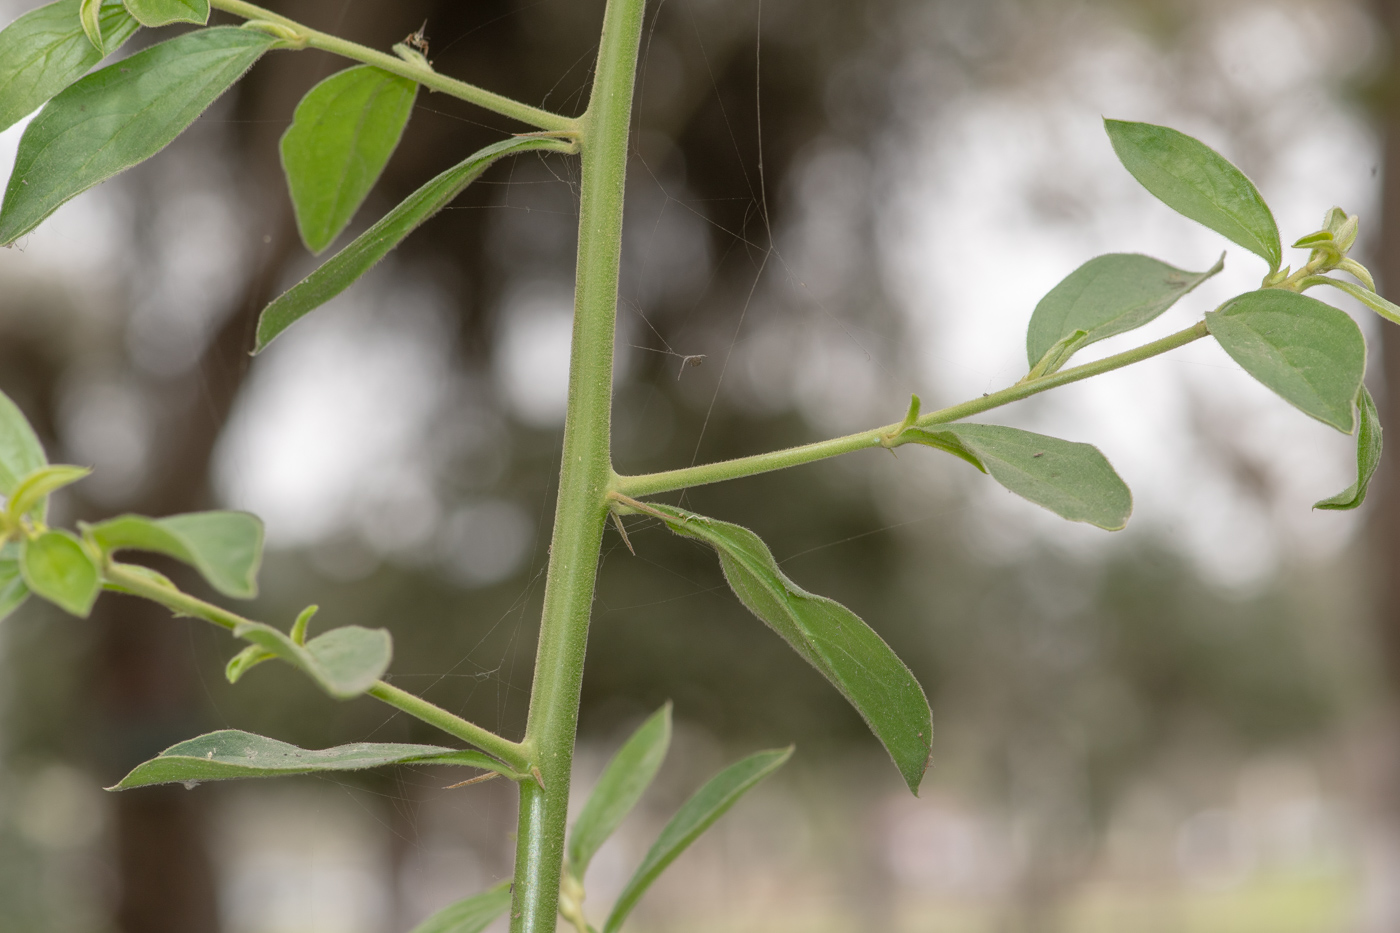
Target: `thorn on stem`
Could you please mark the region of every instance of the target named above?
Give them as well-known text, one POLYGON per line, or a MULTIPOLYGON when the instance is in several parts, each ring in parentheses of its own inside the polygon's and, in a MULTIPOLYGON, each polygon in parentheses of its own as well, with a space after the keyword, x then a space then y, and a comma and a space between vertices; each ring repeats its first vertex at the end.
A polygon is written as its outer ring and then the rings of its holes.
POLYGON ((489 771, 470 779, 451 785, 446 786, 442 789, 454 789, 485 782, 500 777, 500 773, 493 771, 489 771))
POLYGON ((634 557, 637 553, 631 544, 624 526, 618 513, 614 511, 611 515, 616 528, 628 550, 634 557))

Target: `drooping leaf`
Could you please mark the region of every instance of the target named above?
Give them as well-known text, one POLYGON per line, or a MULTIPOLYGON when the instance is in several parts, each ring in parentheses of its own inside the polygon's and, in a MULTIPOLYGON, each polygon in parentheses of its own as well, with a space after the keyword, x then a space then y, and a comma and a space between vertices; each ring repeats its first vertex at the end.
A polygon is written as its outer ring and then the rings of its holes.
POLYGON ((178 743, 166 749, 157 757, 137 766, 117 784, 107 789, 115 791, 160 784, 271 777, 320 772, 361 770, 395 764, 444 764, 465 766, 511 774, 503 765, 483 753, 428 745, 356 743, 320 750, 303 749, 284 742, 238 730, 221 730, 178 743))
POLYGON ((1379 464, 1382 453, 1382 428, 1378 412, 1369 392, 1363 384, 1356 400, 1358 414, 1357 441, 1357 480, 1345 490, 1331 497, 1315 503, 1314 508, 1329 510, 1348 510, 1358 508, 1364 501, 1369 483, 1379 464))
POLYGON ((182 132, 277 40, 266 33, 233 27, 216 27, 193 31, 161 43, 86 76, 57 95, 27 127, 21 139, 13 171, 0 212, 0 245, 8 244, 31 230, 70 198, 157 153, 182 132))
POLYGON ((257 595, 257 575, 262 556, 263 524, 258 518, 248 513, 229 511, 211 511, 153 519, 137 515, 122 515, 90 527, 90 532, 104 551, 111 552, 123 549, 135 549, 161 553, 193 566, 218 591, 231 597, 248 599, 257 595))
POLYGON ((1393 323, 1400 324, 1400 307, 1373 291, 1353 283, 1321 275, 1307 277, 1304 281, 1304 285, 1326 284, 1340 290, 1361 302, 1369 308, 1393 323))
POLYGON ((1010 491, 1048 509, 1071 521, 1082 521, 1110 531, 1124 528, 1132 510, 1131 492, 1102 453, 1092 446, 1004 426, 955 423, 908 429, 904 434, 915 442, 942 449, 974 464, 1010 491))
POLYGON ((493 922, 510 908, 512 897, 512 883, 508 880, 484 892, 458 901, 432 915, 412 929, 411 933, 482 933, 493 922))
POLYGON ((368 195, 398 143, 410 115, 417 90, 416 82, 365 64, 342 71, 320 82, 305 95, 295 110, 293 121, 281 139, 280 152, 301 238, 312 252, 319 254, 340 234, 368 195))
POLYGON ((233 634, 254 644, 292 664, 312 678, 326 692, 336 699, 350 699, 365 693, 386 671, 392 659, 392 641, 387 630, 351 626, 334 629, 302 646, 295 643, 288 635, 266 624, 246 621, 233 630, 233 634))
POLYGON ((636 804, 654 778, 666 755, 671 737, 671 706, 669 702, 642 724, 611 759, 569 833, 567 851, 569 870, 579 880, 583 879, 593 856, 636 804))
POLYGON ((48 465, 43 449, 28 421, 20 410, 4 393, 0 391, 0 495, 9 498, 23 478, 48 465))
POLYGON ((494 162, 502 157, 533 150, 567 151, 567 145, 556 139, 536 137, 515 137, 486 147, 426 183, 310 275, 269 304, 261 313, 257 330, 255 352, 259 352, 288 327, 314 309, 342 292, 371 268, 415 229, 447 205, 494 162))
POLYGON ((116 51, 138 29, 138 24, 125 9, 120 0, 105 0, 100 7, 99 22, 105 48, 99 51, 86 35, 80 16, 80 0, 59 0, 24 14, 0 32, 0 132, 41 106, 85 74, 106 55, 116 51))
POLYGON ((1188 272, 1140 254, 1109 254, 1089 260, 1056 285, 1038 304, 1033 313, 1027 332, 1028 365, 1033 367, 1062 339, 1082 330, 1085 336, 1074 345, 1076 350, 1094 342, 1138 328, 1152 321, 1197 286, 1223 269, 1223 256, 1215 266, 1203 273, 1188 272))
POLYGON ((641 897, 658 876, 693 842, 749 790, 784 764, 794 751, 790 747, 756 753, 728 767, 709 781, 686 801, 665 827, 618 898, 603 928, 603 933, 616 933, 641 897))
POLYGON ((20 564, 24 582, 29 590, 73 615, 87 618, 101 588, 100 569, 75 535, 63 530, 49 530, 21 543, 20 564))
POLYGON ((704 541, 716 549, 727 581, 743 603, 823 675, 846 697, 886 748, 912 792, 916 793, 931 755, 932 717, 927 700, 915 677, 878 634, 847 608, 832 600, 805 591, 782 573, 767 546, 750 530, 666 505, 647 503, 648 510, 665 520, 672 532, 704 541))
POLYGON ((209 18, 210 9, 208 0, 124 0, 125 6, 134 18, 143 25, 149 27, 157 27, 177 23, 195 23, 203 26, 209 18))
POLYGON ((1104 120, 1112 145, 1124 167, 1151 193, 1178 212, 1210 228, 1265 259, 1274 271, 1282 263, 1282 249, 1276 222, 1255 186, 1240 170, 1214 150, 1194 138, 1167 127, 1147 123, 1104 120))
POLYGON ((0 546, 0 621, 10 615, 27 600, 29 592, 23 580, 19 562, 20 548, 18 542, 11 541, 0 546))
POLYGON ((1302 411, 1348 434, 1354 429, 1354 402, 1361 387, 1365 366, 1365 342, 1357 325, 1346 313, 1314 298, 1283 289, 1271 288, 1245 293, 1205 316, 1208 329, 1228 354, 1248 373, 1302 411))
POLYGON ((92 473, 89 468, 67 465, 52 465, 39 468, 20 481, 12 492, 6 505, 6 511, 12 521, 32 512, 40 521, 45 518, 47 497, 57 490, 80 480, 92 473))
POLYGON ((261 663, 274 659, 278 656, 258 645, 254 644, 246 647, 235 655, 227 664, 225 670, 225 677, 231 685, 237 683, 246 672, 261 663))

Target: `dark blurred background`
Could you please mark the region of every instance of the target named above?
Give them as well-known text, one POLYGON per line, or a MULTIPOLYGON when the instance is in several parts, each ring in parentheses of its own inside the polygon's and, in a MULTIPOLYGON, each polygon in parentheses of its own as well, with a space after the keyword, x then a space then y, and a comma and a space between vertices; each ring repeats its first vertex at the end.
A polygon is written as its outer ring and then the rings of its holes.
MULTIPOLYGON (((729 595, 711 553, 634 518, 632 555, 608 532, 585 682, 577 791, 583 794, 626 731, 668 698, 676 701, 677 742, 657 787, 591 872, 589 909, 600 918, 666 816, 707 774, 749 749, 797 742, 798 758, 686 856, 636 914, 637 931, 1392 931, 1400 927, 1400 776, 1393 689, 1400 675, 1400 480, 1387 467, 1360 513, 1311 513, 1308 506, 1350 482, 1351 446, 1253 386, 1216 350, 1195 348, 1006 412, 1009 422, 1098 443, 1136 490, 1137 519, 1116 536, 1057 521, 934 451, 873 452, 674 497, 693 509, 755 528, 797 582, 852 606, 908 660, 934 704, 935 761, 916 800, 842 699, 729 595)), ((930 408, 1004 386, 1023 375, 1023 327, 1039 295, 1096 252, 1144 250, 1187 268, 1206 268, 1225 244, 1154 203, 1117 167, 1097 121, 1103 115, 1175 124, 1225 152, 1258 181, 1289 241, 1312 230, 1333 202, 1362 214, 1361 256, 1385 283, 1400 283, 1400 153, 1392 39, 1400 9, 1387 1, 1109 0, 667 0, 649 5, 629 184, 615 416, 617 468, 635 473, 755 452, 894 420, 916 391, 930 408)), ((282 624, 313 602, 323 623, 387 626, 395 636, 394 682, 511 737, 524 726, 564 401, 576 214, 575 163, 551 155, 497 166, 362 282, 251 361, 256 312, 315 264, 295 237, 276 146, 300 95, 343 64, 319 52, 275 53, 163 154, 76 200, 0 261, 0 385, 34 421, 54 459, 97 468, 58 504, 65 519, 235 506, 266 517, 270 547, 253 616, 282 624)), ((17 933, 392 933, 509 874, 514 794, 496 783, 455 790, 434 770, 103 794, 99 789, 169 744, 215 728, 240 728, 315 747, 360 740, 436 742, 435 734, 369 700, 335 704, 285 667, 262 666, 231 688, 221 669, 236 647, 224 634, 109 595, 88 622, 31 603, 0 628, 0 929, 17 933)), ((424 24, 438 70, 571 114, 584 108, 601 2, 286 0, 276 11, 382 49, 424 24)), ((519 126, 440 95, 422 93, 400 149, 355 223, 361 229, 432 175, 519 126)), ((1229 272, 1143 333, 1102 345, 1104 354, 1178 327, 1263 273, 1232 250, 1229 272)), ((1369 318, 1372 390, 1390 418, 1400 347, 1369 318)), ((12 159, 19 128, 0 135, 0 158, 12 159)), ((5 0, 5 22, 36 4, 5 0)), ((143 30, 129 49, 172 33, 143 30)))

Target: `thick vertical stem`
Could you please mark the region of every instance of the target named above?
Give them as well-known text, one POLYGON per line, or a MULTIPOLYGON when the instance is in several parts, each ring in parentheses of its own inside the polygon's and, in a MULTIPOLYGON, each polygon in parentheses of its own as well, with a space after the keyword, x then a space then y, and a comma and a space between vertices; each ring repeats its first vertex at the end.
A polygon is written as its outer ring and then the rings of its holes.
POLYGON ((626 162, 633 88, 645 0, 609 0, 605 13, 596 76, 587 113, 582 120, 580 218, 569 395, 558 496, 525 745, 539 769, 544 788, 522 782, 511 933, 552 933, 555 929, 575 733, 588 628, 611 473, 609 443, 615 317, 617 300, 626 162))

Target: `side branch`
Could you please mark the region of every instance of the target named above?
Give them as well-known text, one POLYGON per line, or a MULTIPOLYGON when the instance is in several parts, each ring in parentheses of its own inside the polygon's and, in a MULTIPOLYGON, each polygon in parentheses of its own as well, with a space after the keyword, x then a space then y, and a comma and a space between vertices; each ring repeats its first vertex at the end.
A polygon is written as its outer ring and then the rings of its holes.
POLYGON ((612 491, 634 498, 770 472, 872 447, 901 445, 898 436, 904 428, 951 422, 1011 403, 1053 388, 1112 371, 1161 354, 1207 336, 1207 325, 1202 321, 1188 328, 1143 346, 1096 361, 1017 384, 1002 390, 918 417, 910 423, 898 422, 863 432, 782 450, 687 468, 634 476, 614 475, 612 491))
MULTIPOLYGON (((419 697, 380 680, 368 691, 368 695, 487 752, 519 772, 529 772, 532 763, 526 747, 490 732, 419 697)), ((239 615, 180 591, 163 578, 139 568, 116 564, 104 568, 104 577, 112 589, 156 602, 179 616, 198 618, 231 631, 241 625, 256 624, 239 615)))
POLYGON ((577 133, 580 124, 577 120, 534 107, 485 89, 438 73, 428 64, 420 64, 312 29, 290 19, 243 0, 209 0, 212 7, 248 20, 274 24, 294 32, 296 44, 324 50, 399 75, 431 89, 445 93, 545 131, 570 134, 577 133))

